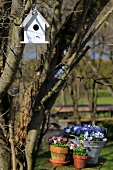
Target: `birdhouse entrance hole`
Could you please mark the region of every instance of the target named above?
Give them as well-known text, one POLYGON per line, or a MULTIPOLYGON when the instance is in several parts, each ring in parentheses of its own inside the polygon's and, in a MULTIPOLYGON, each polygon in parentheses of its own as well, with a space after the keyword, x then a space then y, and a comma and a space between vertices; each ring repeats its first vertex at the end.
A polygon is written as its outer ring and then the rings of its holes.
POLYGON ((38 31, 39 27, 36 23, 33 27, 34 30, 37 31, 38 31))

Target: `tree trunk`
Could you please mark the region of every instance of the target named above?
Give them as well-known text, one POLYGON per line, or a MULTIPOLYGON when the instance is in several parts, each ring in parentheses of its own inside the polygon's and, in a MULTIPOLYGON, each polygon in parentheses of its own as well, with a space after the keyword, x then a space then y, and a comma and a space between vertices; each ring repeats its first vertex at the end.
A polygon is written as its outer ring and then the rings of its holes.
POLYGON ((78 79, 77 78, 77 71, 78 70, 74 69, 73 74, 73 81, 71 83, 73 84, 71 86, 72 92, 71 92, 73 104, 74 116, 74 117, 76 124, 80 124, 80 117, 78 109, 78 102, 80 95, 80 89, 79 91, 80 87, 80 83, 78 79))
POLYGON ((98 85, 95 81, 95 79, 93 83, 93 88, 92 101, 92 107, 91 120, 91 121, 94 126, 96 122, 95 118, 96 119, 95 115, 96 116, 97 100, 98 86, 98 85))
POLYGON ((61 93, 62 105, 66 105, 66 98, 64 90, 62 90, 61 93))
POLYGON ((11 164, 10 159, 11 155, 10 151, 7 150, 6 145, 7 144, 1 144, 0 142, 0 170, 11 170, 11 164))

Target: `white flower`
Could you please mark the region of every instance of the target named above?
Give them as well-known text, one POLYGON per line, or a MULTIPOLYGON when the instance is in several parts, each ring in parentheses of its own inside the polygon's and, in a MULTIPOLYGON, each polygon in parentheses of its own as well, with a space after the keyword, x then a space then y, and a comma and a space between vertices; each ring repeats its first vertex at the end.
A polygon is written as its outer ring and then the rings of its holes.
POLYGON ((103 138, 103 141, 107 141, 107 138, 103 138))

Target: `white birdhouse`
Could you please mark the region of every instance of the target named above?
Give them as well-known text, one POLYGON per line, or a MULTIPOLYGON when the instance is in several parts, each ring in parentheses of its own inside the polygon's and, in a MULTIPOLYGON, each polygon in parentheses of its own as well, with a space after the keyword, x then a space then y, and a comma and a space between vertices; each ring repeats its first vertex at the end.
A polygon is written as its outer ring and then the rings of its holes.
POLYGON ((31 11, 21 24, 20 27, 24 27, 24 41, 21 41, 21 43, 39 43, 46 44, 50 42, 46 41, 45 40, 45 26, 49 27, 50 26, 47 22, 39 12, 38 10, 34 10, 32 11, 31 11))

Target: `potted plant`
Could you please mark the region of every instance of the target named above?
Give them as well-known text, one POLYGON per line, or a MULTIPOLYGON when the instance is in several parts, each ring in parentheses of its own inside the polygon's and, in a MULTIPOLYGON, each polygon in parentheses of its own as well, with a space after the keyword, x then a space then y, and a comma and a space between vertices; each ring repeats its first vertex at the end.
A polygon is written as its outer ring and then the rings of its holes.
POLYGON ((51 157, 50 161, 52 164, 59 165, 64 165, 70 162, 69 159, 69 146, 71 141, 69 140, 68 139, 68 138, 60 136, 56 137, 54 136, 50 138, 49 141, 50 145, 51 157))
POLYGON ((73 153, 74 167, 78 169, 84 168, 86 164, 87 158, 88 160, 88 154, 86 146, 85 148, 82 141, 80 139, 79 144, 77 144, 77 145, 73 147, 73 153))
POLYGON ((83 140, 83 143, 85 147, 88 147, 88 154, 89 156, 87 162, 89 164, 96 164, 98 163, 98 159, 101 151, 104 145, 107 140, 105 137, 105 135, 107 132, 107 128, 102 127, 101 129, 99 126, 94 125, 90 125, 84 124, 85 125, 80 125, 69 127, 64 128, 65 133, 71 138, 71 137, 75 137, 74 141, 73 139, 72 141, 77 144, 78 139, 79 140, 83 140))

